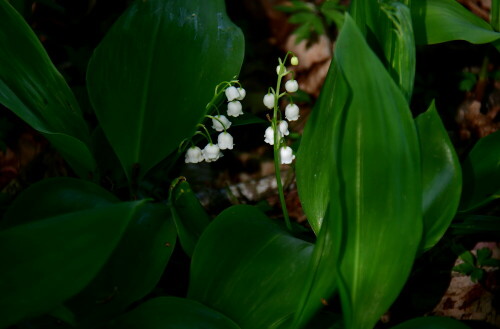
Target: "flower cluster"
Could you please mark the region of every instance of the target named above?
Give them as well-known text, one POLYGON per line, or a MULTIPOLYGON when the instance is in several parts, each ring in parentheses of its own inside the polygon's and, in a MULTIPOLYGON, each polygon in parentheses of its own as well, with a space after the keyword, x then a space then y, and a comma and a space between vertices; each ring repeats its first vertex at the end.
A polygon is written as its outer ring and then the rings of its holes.
MULTIPOLYGON (((198 131, 197 134, 201 134, 208 140, 208 144, 202 149, 194 145, 187 150, 185 157, 185 163, 198 163, 203 161, 210 162, 216 161, 223 156, 221 150, 232 149, 234 145, 232 136, 227 131, 232 124, 226 116, 220 114, 214 103, 221 92, 218 92, 218 88, 216 88, 216 92, 214 97, 211 102, 207 105, 207 108, 214 106, 218 114, 213 116, 209 115, 205 116, 211 120, 213 129, 220 133, 217 138, 217 143, 214 144, 206 127, 201 124, 199 125, 205 132, 198 131)), ((227 105, 227 115, 231 117, 237 117, 243 114, 241 101, 246 97, 246 91, 241 87, 237 87, 226 82, 224 84, 227 86, 224 92, 228 102, 227 105)), ((240 84, 236 81, 231 81, 234 83, 240 84)))
MULTIPOLYGON (((296 121, 299 117, 299 107, 292 102, 285 107, 285 120, 281 120, 281 112, 278 109, 278 100, 283 96, 288 94, 297 92, 299 88, 298 82, 293 77, 285 83, 285 88, 286 92, 281 94, 279 89, 281 84, 281 79, 292 72, 287 70, 280 58, 276 71, 278 76, 278 82, 276 91, 271 88, 269 92, 264 96, 263 101, 264 105, 270 110, 274 110, 272 119, 270 119, 271 125, 266 130, 264 134, 264 141, 271 145, 275 145, 275 140, 279 147, 279 154, 282 164, 290 164, 295 158, 291 148, 285 144, 284 136, 289 134, 287 121, 296 121), (277 130, 275 133, 275 126, 277 130), (280 119, 278 120, 277 115, 280 119)), ((298 65, 298 58, 294 55, 290 61, 292 65, 298 65)))

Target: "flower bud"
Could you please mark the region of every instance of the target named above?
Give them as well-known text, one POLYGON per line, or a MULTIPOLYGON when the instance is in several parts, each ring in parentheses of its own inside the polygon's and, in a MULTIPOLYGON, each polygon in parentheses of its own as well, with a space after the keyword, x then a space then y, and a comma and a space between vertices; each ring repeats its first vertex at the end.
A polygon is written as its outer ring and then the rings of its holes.
POLYGON ((287 122, 283 120, 284 121, 280 121, 279 125, 279 129, 282 136, 286 136, 289 135, 288 124, 287 122))
POLYGON ((240 101, 244 99, 246 95, 246 91, 245 89, 240 87, 240 88, 237 89, 238 93, 239 93, 240 97, 237 98, 237 100, 241 100, 240 101))
POLYGON ((291 59, 291 65, 295 66, 299 64, 299 61, 297 57, 295 56, 294 55, 291 59))
POLYGON ((238 101, 232 101, 228 103, 228 105, 227 112, 228 116, 237 117, 243 114, 242 107, 241 103, 238 101))
POLYGON ((285 84, 285 90, 286 88, 287 92, 292 93, 296 92, 298 89, 299 88, 298 83, 296 80, 288 80, 285 84))
POLYGON ((281 65, 279 65, 276 67, 276 71, 277 75, 280 75, 281 71, 281 65))
POLYGON ((198 163, 203 161, 204 159, 203 154, 202 156, 202 151, 199 147, 193 146, 187 150, 185 157, 185 163, 198 163))
POLYGON ((221 132, 225 129, 223 128, 227 129, 231 126, 231 122, 223 115, 216 115, 215 118, 217 119, 212 119, 212 128, 217 131, 220 132, 221 132))
POLYGON ((205 160, 205 161, 210 162, 216 161, 218 159, 222 156, 219 146, 211 143, 206 145, 204 149, 202 150, 202 154, 205 160))
POLYGON ((226 87, 225 94, 229 102, 239 98, 240 96, 240 95, 236 87, 232 86, 231 86, 227 88, 226 87))
POLYGON ((218 135, 218 146, 221 150, 228 149, 233 149, 234 144, 233 143, 233 138, 230 134, 226 132, 223 132, 218 135))
POLYGON ((285 146, 280 148, 280 153, 281 163, 284 164, 291 164, 294 159, 295 159, 295 155, 293 155, 293 152, 291 148, 287 146, 285 146))
POLYGON ((264 96, 263 101, 264 105, 269 109, 273 109, 274 108, 274 104, 275 96, 273 94, 269 93, 264 96))
POLYGON ((288 121, 294 121, 298 119, 299 117, 299 107, 295 104, 288 104, 285 109, 285 116, 288 121))

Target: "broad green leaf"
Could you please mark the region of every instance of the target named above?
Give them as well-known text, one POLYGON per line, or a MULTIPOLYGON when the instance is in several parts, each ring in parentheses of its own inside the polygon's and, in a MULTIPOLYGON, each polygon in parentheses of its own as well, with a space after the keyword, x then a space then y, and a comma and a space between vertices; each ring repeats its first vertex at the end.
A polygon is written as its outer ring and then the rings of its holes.
POLYGON ((485 261, 491 258, 492 252, 492 251, 490 248, 486 247, 484 248, 479 249, 475 252, 477 252, 477 262, 479 266, 480 266, 484 265, 484 261, 485 261))
POLYGON ((452 270, 454 271, 468 275, 474 271, 475 269, 476 268, 472 265, 468 263, 463 263, 453 267, 452 270))
POLYGON ((422 202, 424 231, 420 248, 423 252, 429 249, 435 245, 445 233, 456 213, 460 199, 462 178, 461 168, 457 155, 438 114, 433 101, 427 111, 418 116, 415 121, 419 138, 422 161, 422 176, 423 198, 422 202))
POLYGON ((334 157, 321 165, 333 170, 337 182, 332 188, 329 204, 340 213, 332 219, 341 220, 343 229, 335 232, 337 239, 342 239, 343 253, 338 283, 345 316, 346 328, 371 328, 397 297, 409 274, 421 238, 422 228, 422 199, 420 153, 415 126, 406 99, 375 54, 369 47, 353 20, 347 15, 337 43, 335 61, 349 88, 349 96, 346 106, 338 109, 341 118, 331 129, 337 130, 338 134, 330 143, 334 157))
POLYGON ((0 292, 0 328, 5 328, 25 318, 40 315, 56 308, 60 303, 76 294, 87 285, 105 263, 119 241, 128 223, 143 202, 129 202, 116 204, 83 210, 33 221, 0 231, 0 292))
POLYGON ((137 0, 117 21, 97 48, 89 64, 87 79, 89 95, 100 124, 119 159, 130 181, 134 182, 178 147, 181 141, 192 136, 205 113, 207 103, 211 100, 215 86, 222 81, 228 81, 238 74, 243 59, 244 43, 242 32, 228 18, 223 0, 206 1, 188 0, 155 0, 143 1, 137 0))
POLYGON ((43 134, 58 150, 79 176, 87 178, 94 169, 95 163, 89 148, 89 135, 86 124, 82 117, 80 110, 73 94, 63 78, 52 63, 37 37, 23 19, 6 0, 0 2, 0 103, 6 107, 35 129, 43 134))
POLYGON ((0 223, 0 228, 4 229, 29 222, 78 211, 110 205, 119 201, 114 195, 93 183, 79 179, 64 177, 46 179, 32 185, 17 197, 8 209, 0 223))
POLYGON ((476 282, 481 281, 484 275, 484 270, 479 268, 474 268, 471 274, 470 273, 470 278, 472 282, 476 282))
POLYGON ((415 35, 415 40, 417 44, 434 44, 457 40, 464 40, 476 44, 490 43, 500 38, 500 33, 493 31, 492 27, 486 22, 472 13, 455 0, 419 0, 412 3, 412 16, 415 35))
POLYGON ((101 329, 110 329, 114 328, 125 329, 191 329, 195 328, 212 329, 239 329, 240 327, 230 319, 218 312, 198 302, 192 300, 174 297, 159 297, 150 300, 140 305, 136 308, 106 325, 98 327, 101 329))
POLYGON ((476 263, 474 255, 469 251, 465 251, 459 255, 459 258, 463 260, 466 263, 474 266, 476 263))
POLYGON ((473 148, 465 160, 462 165, 463 171, 463 189, 462 198, 460 202, 460 211, 470 211, 491 201, 500 197, 500 130, 479 140, 473 148))
POLYGON ((188 297, 204 304, 227 315, 243 328, 289 328, 289 322, 297 308, 303 288, 313 247, 311 244, 294 237, 280 228, 256 208, 244 204, 226 209, 209 225, 199 240, 192 258, 188 297))
POLYGON ((78 322, 90 325, 109 319, 121 313, 134 302, 144 297, 151 292, 158 282, 169 260, 175 246, 176 238, 176 232, 174 223, 171 217, 169 208, 161 204, 147 204, 141 208, 130 222, 121 240, 105 265, 99 273, 86 288, 69 301, 67 304, 74 314, 78 322))
POLYGON ((295 315, 292 328, 302 328, 333 294, 337 286, 338 273, 340 261, 340 253, 342 240, 336 237, 335 232, 341 231, 342 222, 334 218, 340 215, 339 209, 330 208, 327 213, 316 242, 314 248, 308 270, 309 274, 305 282, 298 310, 295 315))
POLYGON ((411 6, 411 1, 407 0, 399 2, 393 1, 354 0, 351 6, 350 11, 360 30, 365 37, 372 50, 376 53, 402 91, 408 101, 411 99, 415 74, 416 54, 412 23, 410 10, 411 6))
POLYGON ((434 317, 423 317, 412 319, 391 328, 392 329, 470 329, 470 327, 453 318, 438 317, 434 317))
POLYGON ((192 256, 194 249, 199 238, 205 229, 209 224, 211 219, 199 201, 188 183, 178 178, 171 186, 170 205, 172 216, 176 226, 180 242, 184 250, 188 256, 192 256))

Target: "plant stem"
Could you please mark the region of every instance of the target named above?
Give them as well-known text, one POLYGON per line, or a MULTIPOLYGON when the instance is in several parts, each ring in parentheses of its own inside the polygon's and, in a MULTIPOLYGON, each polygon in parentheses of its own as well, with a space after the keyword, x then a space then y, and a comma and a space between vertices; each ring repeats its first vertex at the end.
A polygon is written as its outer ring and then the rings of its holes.
MULTIPOLYGON (((285 200, 281 178, 280 163, 280 154, 279 150, 281 142, 281 139, 279 135, 279 126, 277 122, 277 117, 279 94, 281 84, 281 80, 283 76, 280 73, 278 76, 277 85, 275 90, 273 118, 272 119, 272 124, 274 135, 274 159, 276 180, 277 184, 280 201, 287 229, 291 231, 292 229, 286 205, 285 200)), ((280 67, 282 64, 280 61, 280 67)))

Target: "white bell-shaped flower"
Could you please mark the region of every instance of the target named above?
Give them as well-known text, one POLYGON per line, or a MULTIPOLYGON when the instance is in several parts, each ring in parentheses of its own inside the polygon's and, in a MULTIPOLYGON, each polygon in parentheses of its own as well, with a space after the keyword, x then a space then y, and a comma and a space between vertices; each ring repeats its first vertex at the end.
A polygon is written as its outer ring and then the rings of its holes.
POLYGON ((195 146, 191 146, 187 151, 185 157, 185 163, 198 163, 203 161, 204 159, 203 154, 202 156, 202 151, 199 147, 195 146))
POLYGON ((293 56, 291 59, 291 65, 296 66, 299 64, 299 61, 297 56, 293 56))
POLYGON ((293 152, 291 148, 287 146, 285 146, 280 148, 280 153, 281 163, 284 164, 291 164, 294 159, 295 159, 295 155, 293 155, 293 152))
POLYGON ((233 149, 234 144, 233 143, 233 138, 230 134, 226 132, 223 132, 218 135, 218 144, 217 144, 220 149, 220 150, 229 149, 233 149))
POLYGON ((223 156, 218 145, 210 143, 205 146, 206 147, 202 150, 202 154, 206 162, 212 162, 217 160, 221 157, 223 156))
POLYGON ((283 120, 284 121, 280 121, 279 126, 279 130, 282 136, 286 136, 289 135, 288 124, 287 122, 283 120))
POLYGON ((298 119, 299 117, 299 107, 295 104, 288 104, 285 109, 285 115, 286 119, 290 121, 294 121, 298 119))
POLYGON ((240 101, 244 99, 246 95, 246 90, 244 88, 240 87, 238 88, 237 89, 237 90, 240 96, 236 99, 240 101))
POLYGON ((220 132, 221 132, 225 129, 223 128, 227 129, 231 126, 231 122, 223 115, 216 115, 215 118, 212 119, 212 128, 217 131, 220 132))
POLYGON ((275 96, 273 94, 269 93, 264 96, 263 101, 264 105, 269 109, 273 109, 274 107, 275 96))
POLYGON ((229 102, 239 98, 240 97, 240 93, 239 93, 237 88, 233 86, 231 86, 227 88, 226 87, 225 94, 229 102))
POLYGON ((236 100, 228 103, 228 105, 227 112, 228 116, 237 117, 243 114, 242 108, 242 104, 238 101, 236 100))
POLYGON ((272 145, 274 145, 274 131, 272 127, 273 126, 271 126, 266 129, 264 137, 265 137, 264 141, 269 144, 272 145))
POLYGON ((285 84, 285 88, 287 92, 292 93, 296 92, 298 89, 299 88, 298 83, 296 80, 288 80, 285 84))

